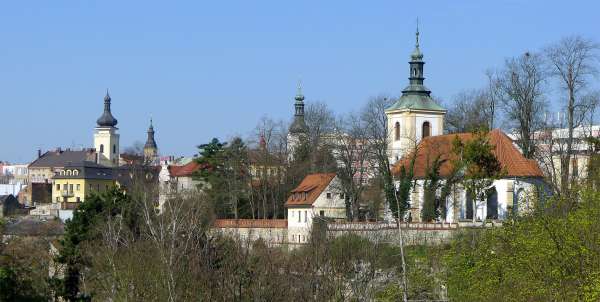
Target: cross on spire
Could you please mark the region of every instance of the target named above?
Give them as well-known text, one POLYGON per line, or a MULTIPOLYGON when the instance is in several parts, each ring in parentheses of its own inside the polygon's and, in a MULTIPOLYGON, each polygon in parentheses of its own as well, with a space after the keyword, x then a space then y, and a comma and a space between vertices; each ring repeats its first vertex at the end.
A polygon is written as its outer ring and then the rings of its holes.
POLYGON ((419 45, 419 23, 418 18, 417 16, 416 25, 416 46, 418 49, 419 45))

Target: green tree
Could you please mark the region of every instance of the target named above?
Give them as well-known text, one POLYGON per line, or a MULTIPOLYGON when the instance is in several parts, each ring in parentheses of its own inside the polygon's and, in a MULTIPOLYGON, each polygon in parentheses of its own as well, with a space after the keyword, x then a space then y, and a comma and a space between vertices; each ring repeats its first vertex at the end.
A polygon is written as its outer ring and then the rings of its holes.
POLYGON ((129 195, 120 189, 114 188, 100 194, 92 194, 74 211, 73 218, 67 221, 65 227, 65 233, 61 243, 61 247, 57 258, 57 262, 65 265, 65 277, 61 280, 55 280, 57 294, 68 301, 79 301, 88 300, 89 296, 81 291, 80 284, 82 271, 86 268, 89 262, 81 246, 83 243, 97 239, 99 235, 95 227, 102 222, 109 216, 121 215, 126 224, 132 229, 135 229, 140 220, 139 216, 141 212, 135 209, 135 205, 129 195))
POLYGON ((477 202, 486 199, 486 190, 492 185, 494 180, 500 178, 503 174, 500 163, 492 151, 494 147, 488 140, 487 132, 478 130, 474 134, 473 138, 469 140, 461 141, 457 135, 453 142, 453 151, 456 155, 456 159, 453 163, 454 168, 462 174, 462 178, 461 182, 464 186, 467 193, 471 195, 473 211, 473 222, 476 222, 476 214, 477 202))
POLYGON ((433 221, 440 217, 440 200, 438 199, 437 192, 440 185, 440 168, 444 161, 440 159, 440 156, 436 156, 427 169, 426 178, 423 185, 424 187, 424 201, 423 206, 421 211, 422 221, 429 222, 433 221))

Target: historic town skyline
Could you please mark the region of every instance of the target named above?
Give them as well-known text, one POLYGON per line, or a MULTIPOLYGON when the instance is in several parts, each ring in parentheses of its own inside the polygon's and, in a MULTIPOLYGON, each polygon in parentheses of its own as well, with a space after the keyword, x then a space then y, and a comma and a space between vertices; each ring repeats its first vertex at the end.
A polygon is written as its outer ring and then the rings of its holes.
MULTIPOLYGON (((8 46, 0 49, 0 81, 3 87, 5 120, 11 125, 20 125, 6 135, 0 157, 11 162, 28 162, 35 158, 38 147, 45 150, 61 147, 90 147, 92 142, 89 136, 106 88, 110 88, 115 114, 119 116, 123 149, 137 141, 144 142, 149 119, 153 118, 162 153, 192 155, 197 143, 215 136, 226 139, 234 135, 248 136, 262 115, 291 122, 289 110, 293 103, 297 78, 302 77, 307 102, 324 100, 337 112, 358 110, 370 96, 381 94, 399 95, 406 81, 406 63, 413 44, 414 25, 417 17, 421 20, 422 44, 428 61, 436 63, 427 65, 428 85, 445 103, 462 90, 480 87, 485 81, 485 69, 500 66, 505 58, 530 49, 537 49, 567 34, 577 33, 598 41, 598 33, 594 31, 594 9, 579 10, 577 5, 563 6, 557 1, 542 5, 537 1, 525 3, 506 1, 491 4, 465 3, 439 4, 428 2, 409 9, 393 3, 364 7, 346 3, 284 5, 276 3, 195 6, 191 4, 168 7, 111 2, 81 4, 70 6, 57 4, 35 8, 7 3, 0 14, 1 33, 8 46), (193 141, 180 130, 193 125, 193 141), (527 18, 537 9, 543 10, 535 19, 527 18), (559 22, 566 15, 578 15, 567 22, 559 22), (228 118, 236 115, 235 123, 228 118)), ((587 7, 597 5, 590 1, 587 7)))

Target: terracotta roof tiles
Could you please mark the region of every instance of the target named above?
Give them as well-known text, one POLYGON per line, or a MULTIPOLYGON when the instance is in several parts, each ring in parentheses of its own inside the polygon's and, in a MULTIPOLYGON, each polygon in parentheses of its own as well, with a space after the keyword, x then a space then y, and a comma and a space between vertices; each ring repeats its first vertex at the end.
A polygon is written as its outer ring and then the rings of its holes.
POLYGON ((295 206, 309 206, 313 204, 320 195, 335 177, 337 175, 334 173, 317 173, 307 175, 297 187, 291 191, 291 194, 285 204, 286 207, 295 206))
MULTIPOLYGON (((452 151, 452 143, 456 136, 461 140, 466 141, 473 139, 474 133, 459 133, 444 135, 427 137, 420 142, 417 148, 414 169, 414 177, 418 179, 424 179, 428 168, 435 158, 439 155, 440 159, 445 161, 440 168, 440 174, 443 178, 449 176, 453 169, 452 162, 456 157, 452 151)), ((514 145, 511 139, 499 129, 495 129, 488 133, 489 142, 494 146, 492 152, 497 158, 505 172, 507 177, 543 177, 543 174, 537 163, 533 160, 526 159, 514 145)), ((402 166, 408 168, 410 164, 411 156, 405 156, 393 167, 392 171, 394 175, 399 175, 402 166)))

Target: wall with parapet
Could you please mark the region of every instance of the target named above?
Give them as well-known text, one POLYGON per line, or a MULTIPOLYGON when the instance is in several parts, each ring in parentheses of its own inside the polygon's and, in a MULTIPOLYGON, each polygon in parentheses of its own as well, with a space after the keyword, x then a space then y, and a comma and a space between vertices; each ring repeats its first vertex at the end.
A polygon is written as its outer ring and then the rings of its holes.
MULTIPOLYGON (((286 245, 291 246, 300 246, 307 243, 289 242, 288 237, 287 220, 282 219, 276 220, 258 220, 244 219, 236 220, 218 219, 213 226, 213 231, 239 239, 252 241, 260 239, 270 246, 286 245)), ((484 225, 480 222, 474 223, 469 222, 451 223, 413 223, 403 222, 401 228, 404 245, 432 245, 448 243, 458 230, 471 228, 494 227, 502 226, 502 223, 488 223, 484 225)), ((329 223, 327 227, 328 237, 333 238, 351 234, 355 234, 373 241, 399 244, 399 235, 400 231, 395 223, 387 222, 340 222, 338 223, 329 223)))

